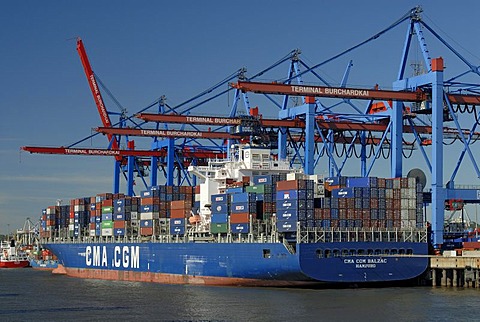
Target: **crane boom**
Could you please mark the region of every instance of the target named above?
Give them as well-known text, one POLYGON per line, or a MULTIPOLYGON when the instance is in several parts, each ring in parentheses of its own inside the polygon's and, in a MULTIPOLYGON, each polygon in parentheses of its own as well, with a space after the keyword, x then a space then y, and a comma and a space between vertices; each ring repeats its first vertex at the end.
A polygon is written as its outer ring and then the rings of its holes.
MULTIPOLYGON (((107 111, 97 82, 89 61, 83 42, 81 38, 77 38, 77 51, 80 57, 91 91, 99 114, 104 127, 110 127, 112 126, 109 115, 107 111)), ((119 146, 116 138, 112 135, 108 135, 109 142, 112 142, 112 150, 118 150, 119 146)))
POLYGON ((188 115, 168 114, 140 113, 135 116, 147 122, 158 122, 169 123, 190 124, 213 125, 223 126, 221 125, 242 125, 256 120, 262 127, 278 127, 301 128, 305 127, 304 121, 299 119, 287 120, 257 118, 249 118, 213 117, 198 116, 188 115))
POLYGON ((47 154, 79 155, 102 156, 116 156, 123 157, 132 156, 153 157, 151 156, 161 157, 167 154, 163 151, 137 150, 122 150, 100 149, 73 148, 57 147, 43 147, 23 146, 22 150, 32 153, 47 154))
MULTIPOLYGON (((154 151, 148 150, 121 150, 99 149, 70 148, 60 147, 43 147, 24 146, 20 149, 31 153, 46 154, 75 155, 94 156, 111 156, 126 157, 130 156, 145 157, 163 157, 167 156, 167 151, 163 150, 154 151)), ((193 150, 185 147, 183 150, 178 152, 184 157, 189 158, 225 158, 227 153, 207 150, 193 150)))
MULTIPOLYGON (((428 95, 420 90, 414 92, 408 91, 397 91, 373 89, 333 87, 302 85, 295 85, 276 83, 248 82, 244 81, 239 81, 236 83, 231 83, 230 85, 245 92, 251 92, 267 94, 274 94, 298 96, 325 97, 351 99, 380 100, 392 100, 408 102, 420 102, 428 100, 428 95)), ((453 104, 480 105, 480 95, 454 94, 447 94, 450 101, 453 104)))
POLYGON ((403 91, 396 91, 372 89, 351 88, 337 87, 332 87, 305 85, 295 85, 276 83, 248 82, 239 81, 236 83, 231 83, 230 85, 245 92, 251 92, 267 94, 274 94, 298 96, 325 97, 351 99, 380 100, 389 100, 391 99, 401 101, 418 102, 425 101, 427 98, 426 94, 420 91, 413 92, 403 91))
POLYGON ((96 129, 96 131, 104 134, 115 135, 128 135, 133 136, 156 137, 186 138, 209 139, 239 139, 243 136, 228 133, 224 132, 208 132, 196 131, 174 130, 141 129, 123 128, 111 128, 101 127, 96 129))

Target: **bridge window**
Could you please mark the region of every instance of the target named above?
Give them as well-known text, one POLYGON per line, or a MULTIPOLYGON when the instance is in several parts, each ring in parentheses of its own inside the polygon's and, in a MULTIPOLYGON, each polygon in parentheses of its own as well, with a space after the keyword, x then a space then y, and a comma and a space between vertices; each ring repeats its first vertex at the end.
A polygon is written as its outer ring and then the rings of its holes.
POLYGON ((368 249, 367 251, 367 255, 373 255, 374 253, 372 249, 368 249))
POLYGON ((385 255, 389 255, 390 254, 390 250, 388 249, 384 249, 384 253, 385 255))
POLYGON ((406 254, 409 255, 413 255, 413 250, 411 249, 407 249, 406 254))
POLYGON ((348 256, 349 252, 348 249, 342 249, 342 257, 344 257, 348 256))
POLYGON ((382 250, 380 249, 375 249, 375 255, 381 255, 382 254, 382 250))
POLYGON ((401 255, 405 255, 405 249, 399 249, 399 254, 401 255))
POLYGON ((397 249, 391 249, 390 253, 392 254, 390 255, 395 255, 399 252, 398 251, 397 249))
POLYGON ((361 256, 365 255, 365 250, 363 249, 359 249, 358 251, 358 255, 361 256))
POLYGON ((356 256, 357 252, 355 249, 350 249, 349 251, 349 255, 352 256, 356 256))
POLYGON ((316 253, 317 258, 322 258, 324 257, 324 253, 322 249, 318 249, 317 248, 316 253))

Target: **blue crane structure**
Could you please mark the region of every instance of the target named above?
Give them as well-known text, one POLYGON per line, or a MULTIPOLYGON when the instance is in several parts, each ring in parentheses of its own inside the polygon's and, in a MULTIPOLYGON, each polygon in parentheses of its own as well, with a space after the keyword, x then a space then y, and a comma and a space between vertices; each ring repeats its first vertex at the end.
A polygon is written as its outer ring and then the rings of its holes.
POLYGON ((302 167, 307 174, 313 174, 325 158, 329 176, 341 176, 346 170, 347 161, 353 158, 360 161, 360 176, 370 176, 375 165, 382 157, 390 160, 390 176, 395 179, 404 176, 404 159, 418 150, 431 177, 431 191, 433 243, 440 246, 443 242, 443 227, 446 200, 457 199, 472 203, 480 203, 480 189, 463 189, 455 186, 454 182, 465 159, 469 159, 478 179, 480 171, 471 146, 480 136, 476 131, 480 116, 476 109, 480 102, 480 85, 474 81, 460 81, 465 78, 480 76, 479 67, 471 63, 421 19, 421 7, 415 7, 389 26, 366 40, 332 57, 312 66, 303 61, 299 50, 294 50, 267 68, 248 78, 245 68, 239 69, 215 85, 175 106, 168 105, 165 95, 130 117, 121 112, 119 123, 108 125, 103 118, 113 113, 98 109, 104 125, 94 135, 102 133, 108 136, 109 145, 105 150, 97 149, 95 153, 76 152, 76 146, 86 139, 66 147, 73 152, 66 153, 65 148, 46 148, 24 147, 27 152, 90 155, 108 155, 107 151, 123 151, 116 155, 113 192, 119 192, 119 179, 122 171, 127 180, 127 195, 133 195, 134 172, 138 173, 146 187, 158 185, 159 181, 167 185, 196 185, 196 179, 187 172, 187 165, 204 163, 207 158, 228 158, 231 143, 239 141, 252 143, 259 140, 277 149, 279 159, 289 158, 292 163, 302 167), (407 21, 408 25, 397 75, 392 84, 392 90, 385 90, 376 85, 369 88, 351 88, 346 86, 354 63, 349 60, 339 85, 334 86, 319 74, 319 68, 344 57, 360 47, 365 46, 407 21), (445 78, 443 57, 432 58, 425 37, 426 30, 466 66, 466 70, 445 78), (461 151, 447 183, 444 182, 445 165, 443 148, 447 139, 461 142, 461 151), (407 63, 416 39, 426 71, 407 77, 407 63), (227 108, 230 114, 217 117, 202 115, 202 107, 210 115, 209 109, 215 100, 228 95, 229 101, 227 108), (276 77, 268 82, 257 81, 285 64, 289 66, 286 77, 276 77), (135 150, 132 136, 151 137, 150 145, 145 150, 135 150), (261 93, 254 98, 261 100, 260 108, 251 106, 249 92, 261 93), (472 121, 463 114, 473 114, 475 121, 464 128, 465 120, 472 121), (123 136, 129 149, 121 150, 119 146, 123 136), (446 122, 453 123, 452 127, 445 127, 446 122), (144 179, 148 174, 150 178, 148 184, 144 179), (308 85, 312 82, 323 85, 308 85), (159 173, 165 177, 159 180, 159 173))

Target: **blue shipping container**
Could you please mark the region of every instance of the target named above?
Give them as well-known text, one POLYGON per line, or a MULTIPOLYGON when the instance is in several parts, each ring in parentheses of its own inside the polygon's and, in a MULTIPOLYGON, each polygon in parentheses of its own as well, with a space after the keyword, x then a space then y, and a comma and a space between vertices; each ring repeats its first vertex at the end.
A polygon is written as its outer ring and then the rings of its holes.
POLYGON ((158 212, 159 210, 159 205, 144 205, 140 206, 140 211, 141 213, 154 212, 158 212))
POLYGON ((340 177, 328 177, 326 178, 325 179, 325 183, 329 186, 336 186, 340 185, 340 177))
POLYGON ((279 232, 283 232, 296 231, 297 227, 297 220, 278 220, 276 224, 277 228, 277 229, 279 232))
POLYGON ((351 177, 347 178, 347 187, 370 187, 370 178, 368 177, 351 177))
MULTIPOLYGON (((276 199, 279 200, 301 199, 305 199, 307 198, 307 194, 306 190, 287 190, 283 191, 277 191, 276 195, 276 199)), ((313 194, 311 196, 313 199, 313 194)))
POLYGON ((125 234, 125 228, 115 228, 114 231, 114 236, 124 236, 125 234))
POLYGON ((112 220, 113 216, 113 214, 109 213, 103 213, 101 219, 102 217, 102 221, 108 221, 112 220))
POLYGON ((150 228, 148 227, 153 227, 153 220, 149 219, 150 220, 140 220, 140 225, 141 227, 145 227, 150 228))
POLYGON ((216 202, 211 204, 211 210, 212 214, 216 214, 227 213, 229 212, 229 208, 227 203, 218 203, 216 202))
POLYGON ((228 201, 228 199, 227 194, 215 194, 211 196, 211 202, 214 203, 227 203, 228 201))
POLYGON ((354 188, 342 188, 338 189, 333 189, 332 192, 332 196, 336 198, 353 198, 354 196, 354 188))
POLYGON ((170 234, 173 235, 184 235, 185 233, 185 226, 181 226, 173 225, 174 226, 170 226, 170 234))
POLYGON ((114 201, 114 205, 119 206, 126 206, 131 205, 131 199, 115 199, 114 201))
POLYGON ((277 215, 276 213, 277 219, 278 220, 293 220, 297 221, 298 219, 298 212, 296 209, 292 209, 290 210, 282 210, 278 211, 277 209, 277 215))
POLYGON ((232 234, 233 233, 248 233, 249 231, 249 223, 239 223, 235 224, 231 224, 230 226, 232 234))
POLYGON ((243 191, 243 187, 237 187, 233 188, 228 188, 226 189, 226 193, 229 194, 242 193, 243 191))
POLYGON ((245 203, 252 202, 256 200, 256 193, 250 192, 244 192, 240 193, 236 193, 231 195, 230 198, 231 203, 245 203))
POLYGON ((231 207, 231 213, 241 213, 252 212, 256 212, 256 204, 255 202, 253 203, 240 203, 232 204, 231 207))
POLYGON ((175 218, 170 220, 170 225, 178 226, 182 225, 183 227, 185 224, 185 218, 175 218))
POLYGON ((214 223, 227 223, 228 221, 228 214, 224 213, 226 214, 212 214, 211 218, 211 222, 214 223))
POLYGON ((272 184, 272 176, 270 175, 255 175, 257 176, 253 176, 253 181, 254 185, 266 184, 268 185, 272 184))

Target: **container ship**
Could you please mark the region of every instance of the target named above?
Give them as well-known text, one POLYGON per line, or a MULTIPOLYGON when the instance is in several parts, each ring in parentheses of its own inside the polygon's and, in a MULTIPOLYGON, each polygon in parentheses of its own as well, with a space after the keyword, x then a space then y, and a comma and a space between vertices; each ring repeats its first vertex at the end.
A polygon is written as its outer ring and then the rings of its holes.
POLYGON ((204 166, 189 166, 189 172, 202 182, 197 186, 154 186, 135 197, 118 194, 102 193, 93 197, 73 199, 69 205, 48 206, 42 213, 40 234, 42 245, 58 258, 59 267, 68 275, 83 278, 182 284, 258 286, 304 286, 326 283, 384 283, 414 279, 426 271, 428 263, 428 235, 423 216, 422 187, 412 178, 344 177, 325 178, 320 175, 305 175, 300 170, 291 168, 289 160, 277 160, 268 148, 250 145, 236 145, 229 159, 211 160, 204 166))

